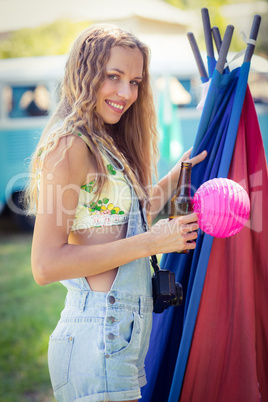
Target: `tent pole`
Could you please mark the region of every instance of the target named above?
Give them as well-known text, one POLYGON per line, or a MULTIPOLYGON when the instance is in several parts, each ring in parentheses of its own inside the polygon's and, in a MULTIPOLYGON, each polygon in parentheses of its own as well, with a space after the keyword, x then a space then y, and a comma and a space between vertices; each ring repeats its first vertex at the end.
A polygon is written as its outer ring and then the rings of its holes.
POLYGON ((219 54, 222 42, 222 40, 219 29, 217 26, 213 26, 211 30, 218 54, 219 54))
MULTIPOLYGON (((213 26, 211 30, 212 30, 212 36, 213 36, 216 47, 218 54, 220 53, 220 49, 222 44, 222 40, 220 32, 218 27, 217 26, 213 26)), ((229 69, 227 66, 227 70, 229 71, 229 69)), ((227 59, 226 60, 227 62, 227 59)))
POLYGON ((208 78, 208 75, 206 70, 196 41, 193 33, 188 31, 187 36, 192 49, 195 59, 199 72, 201 78, 204 78, 207 82, 208 78))
POLYGON ((207 55, 212 58, 214 58, 214 54, 213 43, 211 33, 211 27, 208 9, 206 8, 202 8, 201 11, 202 18, 203 24, 204 33, 206 46, 207 51, 207 55))
POLYGON ((221 74, 223 73, 224 67, 231 42, 234 29, 235 28, 231 25, 228 25, 225 32, 220 51, 217 63, 215 69, 221 74))
MULTIPOLYGON (((257 38, 261 21, 261 16, 259 15, 255 15, 253 21, 250 34, 249 39, 255 41, 257 38)), ((244 62, 250 62, 253 54, 254 53, 255 45, 254 43, 248 43, 244 59, 244 62)))

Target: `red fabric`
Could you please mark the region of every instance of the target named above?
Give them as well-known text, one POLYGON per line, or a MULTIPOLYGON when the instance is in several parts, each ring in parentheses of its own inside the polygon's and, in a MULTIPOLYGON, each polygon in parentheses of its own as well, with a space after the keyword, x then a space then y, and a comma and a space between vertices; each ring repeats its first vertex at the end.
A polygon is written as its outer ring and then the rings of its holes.
POLYGON ((180 402, 260 402, 260 392, 262 402, 268 402, 268 211, 267 205, 268 195, 268 187, 267 164, 255 109, 249 90, 247 90, 233 156, 228 177, 242 185, 249 193, 251 204, 251 220, 237 235, 224 239, 214 238, 197 319, 180 399, 180 402))

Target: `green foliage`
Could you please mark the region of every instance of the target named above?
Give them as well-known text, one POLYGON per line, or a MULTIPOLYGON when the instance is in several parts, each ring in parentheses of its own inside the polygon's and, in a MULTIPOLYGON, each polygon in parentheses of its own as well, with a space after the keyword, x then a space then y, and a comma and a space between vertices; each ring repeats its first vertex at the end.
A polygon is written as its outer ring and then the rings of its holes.
MULTIPOLYGON (((200 50, 205 50, 205 46, 204 33, 202 27, 201 7, 205 7, 208 8, 210 18, 211 26, 216 26, 219 28, 222 38, 226 29, 227 23, 224 17, 219 13, 219 8, 225 4, 229 4, 231 0, 207 0, 205 4, 201 5, 198 0, 165 0, 165 1, 186 11, 195 11, 200 18, 200 26, 199 31, 196 26, 196 30, 193 32, 197 41, 200 50)), ((237 47, 236 45, 233 47, 237 47)))
POLYGON ((45 401, 50 402, 54 401, 51 388, 47 364, 47 357, 48 339, 58 320, 63 307, 66 290, 61 284, 57 283, 42 287, 38 286, 33 279, 30 262, 31 246, 31 236, 9 237, 4 240, 1 236, 0 253, 0 272, 1 276, 0 289, 0 308, 1 326, 0 349, 0 370, 1 400, 6 402, 29 401, 41 402, 45 401))
POLYGON ((164 0, 171 5, 179 8, 184 9, 185 5, 184 3, 186 2, 183 0, 164 0))
POLYGON ((208 8, 209 10, 213 9, 217 9, 221 6, 227 4, 231 4, 233 0, 206 0, 205 4, 200 4, 200 0, 164 0, 168 3, 179 8, 186 9, 184 10, 191 9, 200 9, 204 7, 208 8))
MULTIPOLYGON (((202 25, 201 8, 206 7, 209 11, 211 26, 216 26, 219 28, 222 38, 228 24, 232 24, 235 26, 236 21, 228 21, 221 15, 220 8, 225 5, 234 4, 233 0, 206 0, 206 2, 201 5, 199 0, 164 0, 168 3, 186 11, 195 11, 200 17, 200 29, 198 32, 197 29, 193 32, 196 38, 200 50, 205 50, 205 43, 202 25)), ((268 16, 267 13, 262 16, 262 21, 259 34, 255 51, 255 54, 260 54, 267 58, 268 48, 268 16)), ((230 50, 235 52, 246 48, 246 46, 239 31, 235 29, 233 35, 230 50)), ((235 3, 253 3, 255 0, 235 0, 235 3)))
POLYGON ((24 57, 31 56, 56 55, 67 53, 71 44, 79 32, 91 25, 93 23, 84 21, 82 22, 72 22, 68 20, 59 20, 50 24, 42 25, 35 28, 27 28, 16 31, 10 34, 10 35, 7 39, 0 41, 0 58, 24 57))

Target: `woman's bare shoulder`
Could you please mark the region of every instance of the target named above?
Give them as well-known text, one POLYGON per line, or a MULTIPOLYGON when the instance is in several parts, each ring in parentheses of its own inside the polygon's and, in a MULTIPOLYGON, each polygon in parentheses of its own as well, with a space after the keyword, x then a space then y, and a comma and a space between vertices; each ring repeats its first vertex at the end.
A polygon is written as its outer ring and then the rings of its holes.
POLYGON ((55 148, 49 152, 46 158, 44 166, 44 170, 58 172, 58 174, 68 176, 72 182, 74 177, 83 182, 89 173, 94 173, 95 167, 94 158, 92 153, 87 145, 79 136, 71 135, 61 136, 55 148))

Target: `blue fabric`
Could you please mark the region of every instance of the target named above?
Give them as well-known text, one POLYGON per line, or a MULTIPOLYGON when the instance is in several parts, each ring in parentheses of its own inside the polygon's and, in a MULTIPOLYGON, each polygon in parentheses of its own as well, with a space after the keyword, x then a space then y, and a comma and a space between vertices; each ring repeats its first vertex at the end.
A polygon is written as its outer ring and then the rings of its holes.
POLYGON ((208 73, 209 77, 211 78, 213 75, 215 69, 216 63, 216 62, 215 58, 213 58, 209 56, 207 56, 208 73))
POLYGON ((224 175, 225 166, 229 167, 231 162, 232 156, 232 152, 229 151, 233 149, 235 144, 236 136, 237 131, 239 123, 239 118, 241 114, 247 86, 247 81, 250 68, 250 62, 244 62, 240 69, 240 73, 238 79, 237 88, 234 101, 233 110, 228 128, 228 134, 225 142, 221 160, 221 165, 219 171, 219 177, 224 175))
MULTIPOLYGON (((145 363, 148 375, 148 383, 141 394, 146 402, 178 401, 185 371, 193 333, 208 262, 213 240, 214 238, 199 231, 199 234, 195 251, 185 255, 174 253, 163 255, 161 262, 161 268, 175 272, 176 281, 182 284, 184 292, 184 300, 183 305, 177 308, 170 307, 163 313, 158 315, 154 314, 150 346, 145 363)), ((204 149, 208 150, 208 156, 202 163, 194 167, 192 173, 192 188, 194 193, 203 182, 216 177, 227 177, 232 156, 238 126, 245 93, 245 89, 247 81, 249 66, 245 65, 230 72, 226 70, 222 76, 215 69, 204 107, 194 145, 192 155, 196 155, 204 149)))
POLYGON ((202 83, 204 83, 208 81, 208 78, 206 77, 200 77, 202 83))

